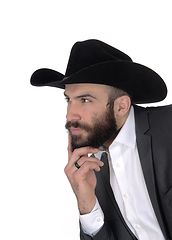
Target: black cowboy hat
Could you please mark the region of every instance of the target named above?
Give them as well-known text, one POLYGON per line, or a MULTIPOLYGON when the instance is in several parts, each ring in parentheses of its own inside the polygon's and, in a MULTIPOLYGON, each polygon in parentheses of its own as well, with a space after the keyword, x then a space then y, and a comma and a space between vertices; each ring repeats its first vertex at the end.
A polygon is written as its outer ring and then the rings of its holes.
POLYGON ((167 89, 165 84, 161 77, 155 72, 149 68, 140 64, 133 62, 131 58, 124 53, 115 48, 105 43, 98 40, 87 40, 82 42, 76 42, 72 48, 69 59, 65 75, 62 74, 54 70, 44 68, 36 71, 32 74, 31 79, 31 84, 35 86, 50 86, 65 89, 65 85, 68 84, 87 83, 100 84, 112 86, 123 90, 127 92, 132 98, 132 103, 146 103, 157 102, 162 100, 166 97, 167 93, 167 89))

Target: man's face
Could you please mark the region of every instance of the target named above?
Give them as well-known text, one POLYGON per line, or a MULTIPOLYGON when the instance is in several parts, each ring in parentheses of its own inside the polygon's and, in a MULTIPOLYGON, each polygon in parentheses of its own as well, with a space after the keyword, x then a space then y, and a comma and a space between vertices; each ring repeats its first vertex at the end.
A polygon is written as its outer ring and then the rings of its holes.
POLYGON ((72 150, 82 147, 89 146, 96 148, 105 145, 109 142, 116 136, 117 132, 116 122, 114 116, 113 103, 108 103, 108 95, 107 86, 95 84, 72 84, 66 86, 65 92, 64 94, 68 103, 67 112, 66 118, 67 118, 66 128, 67 128, 71 137, 71 142, 72 150))

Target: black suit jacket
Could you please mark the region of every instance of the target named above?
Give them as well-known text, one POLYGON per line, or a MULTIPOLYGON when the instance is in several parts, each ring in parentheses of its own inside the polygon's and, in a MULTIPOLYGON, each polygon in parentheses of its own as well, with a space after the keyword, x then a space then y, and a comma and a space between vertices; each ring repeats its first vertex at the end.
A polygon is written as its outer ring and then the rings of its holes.
MULTIPOLYGON (((136 129, 136 138, 139 155, 144 176, 150 198, 158 221, 165 238, 165 239, 172 240, 172 105, 169 106, 145 108, 134 106, 136 129)), ((97 197, 105 217, 105 223, 99 232, 93 237, 84 234, 81 227, 80 234, 80 239, 85 240, 126 240, 137 239, 128 227, 121 214, 111 188, 109 178, 109 168, 107 160, 103 159, 101 160, 105 163, 100 172, 96 172, 97 181, 96 192, 97 197)))

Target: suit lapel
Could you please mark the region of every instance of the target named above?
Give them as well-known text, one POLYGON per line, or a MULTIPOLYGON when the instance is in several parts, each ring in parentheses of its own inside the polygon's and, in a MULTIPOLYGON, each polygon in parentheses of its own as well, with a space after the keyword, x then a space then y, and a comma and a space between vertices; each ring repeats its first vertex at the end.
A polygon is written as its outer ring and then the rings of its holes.
POLYGON ((136 135, 138 151, 145 180, 150 199, 157 218, 161 228, 165 234, 165 230, 164 226, 159 207, 157 197, 156 186, 154 172, 152 155, 151 144, 151 136, 146 134, 149 128, 148 118, 147 113, 148 115, 147 110, 136 106, 134 106, 135 116, 136 131, 136 135))
POLYGON ((111 202, 107 208, 109 208, 111 212, 111 214, 113 213, 113 209, 111 208, 110 207, 112 204, 115 209, 116 214, 117 214, 126 230, 131 237, 133 239, 137 239, 133 233, 131 231, 125 221, 121 213, 117 203, 114 196, 110 183, 110 176, 109 165, 108 160, 107 153, 103 153, 101 159, 104 163, 104 165, 101 170, 98 174, 99 175, 100 173, 103 183, 104 183, 104 187, 106 190, 108 196, 111 201, 111 202))

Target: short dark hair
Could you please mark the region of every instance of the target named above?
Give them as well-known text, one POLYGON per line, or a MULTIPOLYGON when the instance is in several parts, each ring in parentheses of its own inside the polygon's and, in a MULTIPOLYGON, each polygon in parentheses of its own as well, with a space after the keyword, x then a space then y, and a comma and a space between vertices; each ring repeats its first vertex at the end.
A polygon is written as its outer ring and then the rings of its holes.
POLYGON ((127 95, 131 100, 131 96, 126 92, 122 90, 115 87, 109 86, 107 86, 108 96, 108 106, 109 104, 112 108, 114 105, 114 101, 118 98, 122 96, 127 95))

